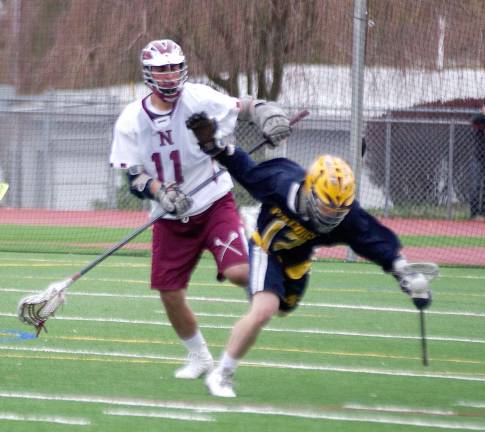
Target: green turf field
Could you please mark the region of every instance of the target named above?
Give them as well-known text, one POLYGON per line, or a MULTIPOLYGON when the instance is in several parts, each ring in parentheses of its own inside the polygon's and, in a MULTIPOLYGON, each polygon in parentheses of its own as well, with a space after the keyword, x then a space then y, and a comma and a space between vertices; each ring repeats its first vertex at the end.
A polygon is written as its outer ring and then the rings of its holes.
MULTIPOLYGON (((98 431, 102 432, 223 431, 425 431, 440 430, 485 431, 485 268, 443 268, 441 277, 433 283, 434 303, 427 316, 427 326, 430 367, 422 367, 418 315, 407 297, 400 292, 394 280, 373 265, 320 262, 315 264, 309 289, 301 307, 287 318, 274 318, 236 373, 238 399, 225 400, 208 396, 202 380, 184 381, 173 379, 173 372, 182 362, 185 353, 168 324, 157 296, 148 289, 149 262, 147 257, 112 256, 70 287, 67 304, 47 326, 49 332, 38 339, 28 339, 29 328, 17 321, 15 310, 19 298, 76 272, 94 258, 87 255, 1 253, 0 260, 0 432, 37 431, 98 431)), ((215 268, 211 259, 203 258, 189 288, 190 302, 196 312, 213 354, 218 357, 232 325, 247 307, 245 293, 238 288, 214 282, 215 268)))
MULTIPOLYGON (((88 253, 98 254, 103 252, 108 246, 117 242, 127 235, 132 233, 133 228, 109 228, 57 226, 11 225, 0 225, 0 251, 17 252, 34 252, 62 253, 66 252, 87 254, 88 253)), ((470 247, 485 248, 485 237, 445 236, 423 236, 401 235, 400 239, 405 246, 428 247, 470 247)), ((151 238, 150 229, 136 237, 135 243, 144 243, 148 246, 144 249, 119 250, 118 254, 147 255, 151 238)))

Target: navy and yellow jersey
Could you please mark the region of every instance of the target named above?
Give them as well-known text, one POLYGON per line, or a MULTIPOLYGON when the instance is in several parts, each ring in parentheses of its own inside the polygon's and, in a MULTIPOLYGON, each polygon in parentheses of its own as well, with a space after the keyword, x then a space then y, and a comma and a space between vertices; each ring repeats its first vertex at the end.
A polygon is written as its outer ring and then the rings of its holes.
POLYGON ((309 271, 311 263, 310 258, 315 246, 330 246, 341 244, 350 246, 355 253, 381 266, 384 271, 390 271, 394 260, 399 256, 400 242, 395 234, 362 208, 357 201, 353 203, 349 212, 340 224, 330 232, 323 234, 318 232, 310 220, 306 220, 296 212, 296 202, 298 189, 305 179, 306 172, 300 165, 286 158, 277 158, 256 164, 244 150, 237 148, 233 156, 221 155, 217 158, 238 182, 256 199, 263 204, 257 222, 257 228, 252 240, 270 255, 277 256, 290 279, 298 279, 309 271))

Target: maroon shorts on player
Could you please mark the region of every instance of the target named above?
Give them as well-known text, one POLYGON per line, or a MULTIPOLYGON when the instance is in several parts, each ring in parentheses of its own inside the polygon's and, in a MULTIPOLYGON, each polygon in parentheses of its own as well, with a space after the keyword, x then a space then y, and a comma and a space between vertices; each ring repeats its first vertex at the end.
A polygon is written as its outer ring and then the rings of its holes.
POLYGON ((204 249, 211 250, 217 264, 219 278, 228 267, 248 262, 247 251, 247 244, 242 223, 238 213, 232 194, 228 193, 203 213, 190 217, 187 223, 171 220, 160 220, 153 225, 151 288, 162 291, 166 291, 182 289, 187 287, 190 276, 204 249))

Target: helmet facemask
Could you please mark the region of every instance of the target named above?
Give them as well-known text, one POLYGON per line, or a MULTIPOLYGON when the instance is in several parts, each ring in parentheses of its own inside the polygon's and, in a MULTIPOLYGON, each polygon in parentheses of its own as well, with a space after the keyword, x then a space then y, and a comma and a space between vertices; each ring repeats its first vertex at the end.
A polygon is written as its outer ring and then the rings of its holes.
POLYGON ((320 233, 328 233, 338 226, 348 213, 351 207, 331 207, 324 203, 312 189, 311 191, 305 195, 307 206, 307 213, 313 221, 315 225, 320 233))
POLYGON ((179 45, 170 40, 151 41, 142 51, 141 58, 143 77, 145 84, 159 97, 164 101, 170 103, 175 103, 180 95, 188 76, 187 67, 185 61, 185 57, 179 45))
POLYGON ((346 162, 339 158, 333 156, 325 155, 317 159, 308 172, 302 192, 303 206, 308 217, 310 217, 315 226, 320 233, 328 233, 338 226, 349 212, 355 196, 355 183, 352 171, 346 162))

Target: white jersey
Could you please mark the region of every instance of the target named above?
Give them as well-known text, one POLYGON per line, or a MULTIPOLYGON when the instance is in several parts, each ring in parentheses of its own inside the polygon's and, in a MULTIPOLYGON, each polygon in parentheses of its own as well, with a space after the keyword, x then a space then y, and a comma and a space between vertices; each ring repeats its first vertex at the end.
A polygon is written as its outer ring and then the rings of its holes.
MULTIPOLYGON (((221 169, 217 163, 200 150, 193 132, 186 127, 186 121, 192 114, 204 111, 209 117, 217 119, 219 135, 226 136, 234 132, 239 111, 238 99, 220 93, 205 85, 186 83, 179 99, 170 113, 165 115, 157 114, 149 110, 148 96, 129 104, 120 115, 115 125, 110 161, 115 168, 125 169, 137 165, 142 165, 147 174, 164 182, 177 182, 183 192, 188 193, 208 178, 221 169)), ((224 173, 193 196, 193 205, 184 216, 189 216, 201 213, 232 189, 233 185, 230 174, 224 173)), ((163 211, 158 202, 152 201, 152 213, 163 211)), ((169 219, 173 219, 173 215, 165 215, 169 219)))

